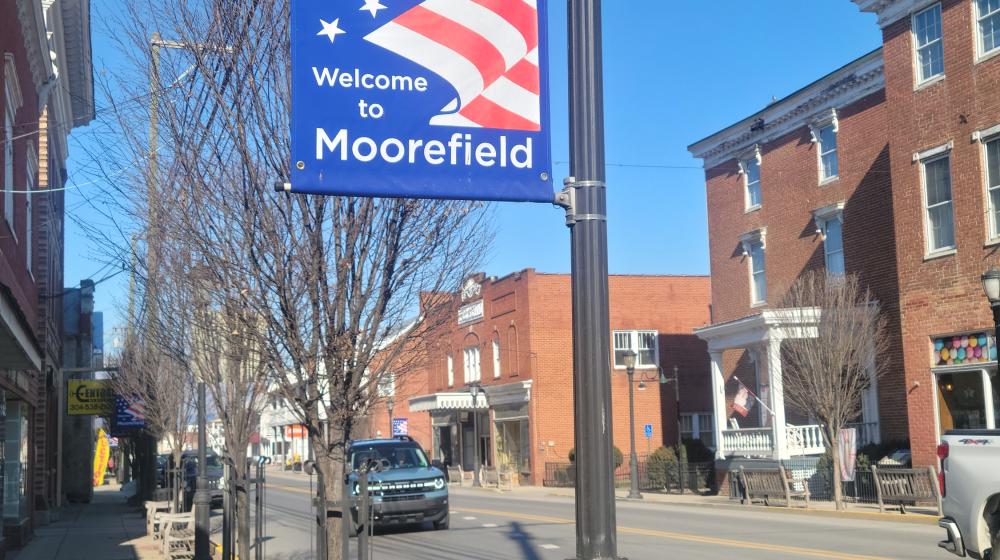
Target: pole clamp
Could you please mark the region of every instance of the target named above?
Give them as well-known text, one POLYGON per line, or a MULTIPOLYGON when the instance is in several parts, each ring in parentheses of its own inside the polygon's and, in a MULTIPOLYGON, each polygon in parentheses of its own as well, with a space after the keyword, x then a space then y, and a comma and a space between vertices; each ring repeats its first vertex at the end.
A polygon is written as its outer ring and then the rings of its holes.
POLYGON ((576 209, 577 189, 584 188, 606 188, 605 182, 593 180, 582 180, 578 181, 575 177, 566 177, 563 182, 565 188, 554 196, 553 204, 566 209, 566 224, 569 228, 578 222, 585 221, 607 221, 606 214, 596 214, 592 213, 580 214, 576 213, 576 209))

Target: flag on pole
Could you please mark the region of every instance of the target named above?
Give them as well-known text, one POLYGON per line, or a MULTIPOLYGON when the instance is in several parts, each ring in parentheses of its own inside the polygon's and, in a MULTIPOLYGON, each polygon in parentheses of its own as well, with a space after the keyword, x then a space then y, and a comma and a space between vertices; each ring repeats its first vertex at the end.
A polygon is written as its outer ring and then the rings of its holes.
POLYGON ((753 408, 753 400, 750 391, 740 382, 740 388, 734 399, 733 405, 733 409, 744 417, 746 417, 753 408))

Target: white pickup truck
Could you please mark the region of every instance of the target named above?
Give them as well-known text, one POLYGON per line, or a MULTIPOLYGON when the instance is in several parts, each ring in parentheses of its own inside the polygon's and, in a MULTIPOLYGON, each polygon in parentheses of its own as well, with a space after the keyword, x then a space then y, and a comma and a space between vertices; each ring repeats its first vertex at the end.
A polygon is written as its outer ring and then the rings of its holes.
POLYGON ((949 430, 943 437, 938 449, 938 456, 941 460, 940 483, 941 487, 943 516, 938 524, 947 531, 947 538, 939 546, 961 557, 1000 560, 1000 430, 949 430))

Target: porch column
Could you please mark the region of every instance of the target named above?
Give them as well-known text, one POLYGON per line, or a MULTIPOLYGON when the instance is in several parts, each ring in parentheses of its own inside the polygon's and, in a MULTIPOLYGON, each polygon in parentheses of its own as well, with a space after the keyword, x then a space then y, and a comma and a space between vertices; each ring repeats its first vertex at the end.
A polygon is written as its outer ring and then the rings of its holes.
POLYGON ((785 410, 783 392, 783 380, 780 345, 783 339, 776 337, 771 337, 767 343, 767 369, 770 388, 770 404, 773 414, 772 422, 773 426, 773 457, 777 460, 785 460, 790 458, 787 441, 785 410))
MULTIPOLYGON (((881 435, 880 416, 878 394, 878 378, 876 372, 876 368, 874 352, 869 351, 866 366, 870 384, 868 389, 864 392, 862 408, 862 421, 866 424, 864 427, 865 431, 872 430, 865 435, 871 435, 871 442, 860 441, 862 445, 868 443, 881 443, 881 435)), ((859 440, 862 434, 858 434, 859 440)))
POLYGON ((726 408, 725 385, 723 374, 723 353, 720 351, 710 351, 712 396, 713 402, 713 435, 716 448, 715 455, 716 459, 725 459, 725 452, 722 432, 727 420, 726 408))

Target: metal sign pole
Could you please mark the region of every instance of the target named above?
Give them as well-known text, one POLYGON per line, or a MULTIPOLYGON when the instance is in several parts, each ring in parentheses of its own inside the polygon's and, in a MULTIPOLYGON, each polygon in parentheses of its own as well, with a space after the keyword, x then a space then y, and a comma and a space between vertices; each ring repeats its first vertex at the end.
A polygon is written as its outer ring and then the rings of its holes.
POLYGON ((567 207, 567 224, 571 229, 575 431, 576 473, 576 558, 582 560, 608 560, 617 558, 616 520, 612 454, 610 386, 610 329, 608 305, 607 238, 601 28, 601 0, 568 0, 570 147, 570 177, 566 181, 567 189, 556 198, 559 204, 567 207))

